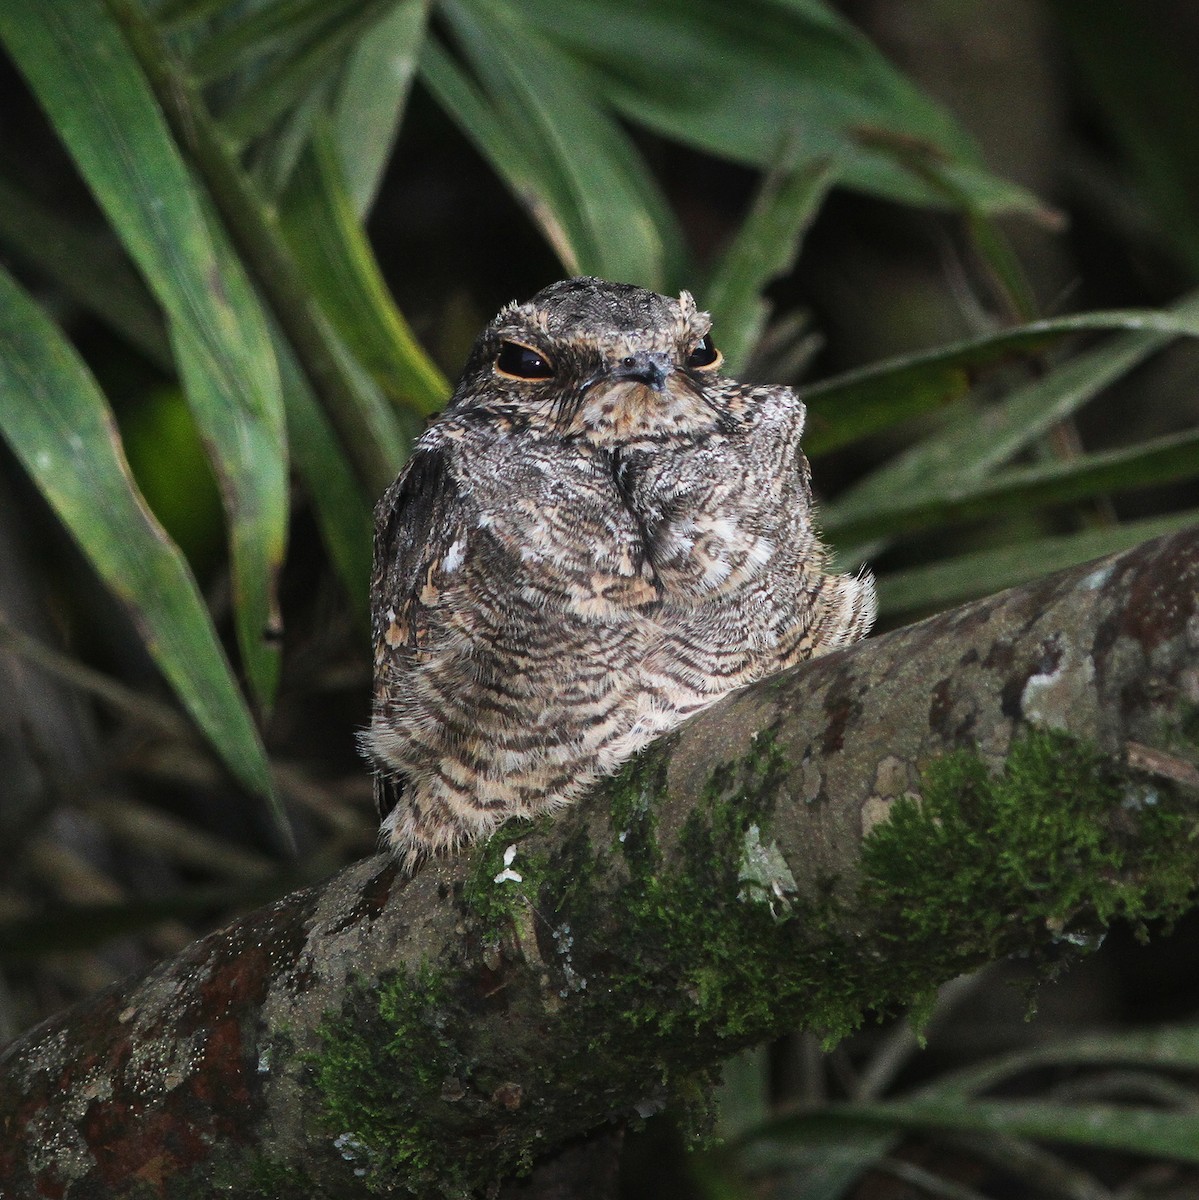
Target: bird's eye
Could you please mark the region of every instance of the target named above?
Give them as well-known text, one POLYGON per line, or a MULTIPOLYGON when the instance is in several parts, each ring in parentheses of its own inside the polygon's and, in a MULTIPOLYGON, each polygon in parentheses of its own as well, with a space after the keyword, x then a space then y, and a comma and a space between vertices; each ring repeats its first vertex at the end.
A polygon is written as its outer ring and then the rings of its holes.
POLYGON ((513 341, 503 341, 495 364, 497 372, 503 375, 523 380, 543 380, 551 378, 555 373, 553 365, 543 354, 529 346, 513 341))
POLYGON ((705 335, 692 349, 687 357, 686 364, 688 368, 706 370, 715 370, 723 360, 723 356, 713 343, 710 335, 705 335))

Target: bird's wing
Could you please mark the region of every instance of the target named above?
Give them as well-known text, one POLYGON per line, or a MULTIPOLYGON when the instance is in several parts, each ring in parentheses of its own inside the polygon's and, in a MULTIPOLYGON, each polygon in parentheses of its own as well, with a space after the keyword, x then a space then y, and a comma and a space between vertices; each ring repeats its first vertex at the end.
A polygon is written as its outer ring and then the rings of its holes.
POLYGON ((388 652, 417 653, 437 631, 439 621, 440 581, 455 570, 465 551, 465 505, 449 465, 449 452, 442 446, 418 448, 377 508, 373 574, 371 585, 373 634, 377 666, 387 659, 388 652))
MULTIPOLYGON (((461 565, 466 545, 466 506, 450 468, 449 451, 442 446, 418 447, 376 509, 374 560, 371 585, 372 629, 375 657, 375 696, 376 714, 400 698, 407 674, 431 656, 447 628, 451 615, 443 598, 443 584, 461 565)), ((405 782, 400 774, 387 770, 383 758, 372 753, 380 770, 375 777, 375 798, 382 818, 397 805, 405 782)))

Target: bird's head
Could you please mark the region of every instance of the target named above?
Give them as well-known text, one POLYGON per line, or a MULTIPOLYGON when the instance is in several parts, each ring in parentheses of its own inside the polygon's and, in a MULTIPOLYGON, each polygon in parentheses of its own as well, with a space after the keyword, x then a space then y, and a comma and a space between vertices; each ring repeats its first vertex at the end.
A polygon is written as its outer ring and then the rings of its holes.
POLYGON ((635 286, 582 277, 555 283, 524 304, 508 304, 478 337, 449 408, 456 412, 477 410, 568 437, 581 437, 597 445, 620 445, 673 436, 698 435, 724 425, 723 382, 719 374, 722 357, 711 339, 709 315, 698 310, 689 292, 674 300, 635 286))

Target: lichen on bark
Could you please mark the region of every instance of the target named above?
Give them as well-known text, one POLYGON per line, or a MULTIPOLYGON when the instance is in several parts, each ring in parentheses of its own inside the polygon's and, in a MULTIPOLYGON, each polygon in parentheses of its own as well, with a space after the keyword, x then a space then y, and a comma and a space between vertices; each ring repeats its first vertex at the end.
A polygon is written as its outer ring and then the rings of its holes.
POLYGON ((365 1197, 385 1190, 435 1196, 494 1181, 591 1130, 653 1111, 741 1046, 800 1025, 836 1037, 873 1012, 916 1004, 943 978, 1009 951, 1051 957, 1115 919, 1169 916, 1191 902, 1199 867, 1199 718, 1199 531, 1189 530, 833 654, 727 700, 649 751, 618 778, 554 822, 507 831, 469 857, 434 862, 410 879, 385 859, 368 860, 209 936, 154 970, 34 1029, 0 1054, 0 1192, 87 1197, 243 1196, 365 1197))
POLYGON ((417 1194, 462 1195, 499 1171, 514 1172, 568 1131, 657 1109, 687 1089, 689 1075, 786 1025, 815 1030, 831 1042, 859 1025, 866 1015, 923 1007, 937 982, 1018 947, 1045 945, 1044 967, 1093 944, 1092 934, 1118 917, 1136 922, 1178 914, 1191 900, 1199 857, 1195 814, 1180 803, 1161 804, 1152 787, 1095 746, 1056 731, 1030 730, 1015 740, 1000 771, 971 752, 953 752, 924 765, 918 793, 899 800, 863 842, 860 870, 853 878, 809 879, 802 891, 770 831, 775 797, 794 767, 767 733, 743 759, 717 767, 670 849, 659 845, 655 817, 670 747, 658 748, 629 766, 612 785, 607 838, 590 837, 582 822, 556 859, 543 859, 524 882, 506 933, 496 933, 497 907, 477 895, 513 836, 503 830, 483 849, 459 901, 469 944, 476 930, 479 959, 375 984, 325 1027, 319 1079, 330 1129, 337 1126, 344 1153, 384 1192, 401 1182, 417 1194), (469 983, 448 995, 443 980, 454 977, 502 992, 529 968, 544 1012, 555 1023, 551 1053, 532 1076, 505 1055, 504 1038, 480 1039, 480 1012, 465 1000, 469 983), (747 846, 791 884, 764 887, 756 867, 747 875, 747 846), (494 1103, 508 1075, 506 1115, 494 1103), (374 1006, 363 1019, 350 1019, 363 1003, 374 1006))

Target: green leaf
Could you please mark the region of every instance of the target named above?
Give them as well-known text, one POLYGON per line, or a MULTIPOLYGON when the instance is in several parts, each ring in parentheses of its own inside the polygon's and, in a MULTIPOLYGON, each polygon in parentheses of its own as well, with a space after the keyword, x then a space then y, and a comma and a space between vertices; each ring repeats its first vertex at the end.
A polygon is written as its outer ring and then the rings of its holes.
POLYGON ((245 671, 256 696, 264 706, 272 700, 278 676, 276 573, 283 559, 287 520, 287 486, 282 403, 275 363, 261 312, 238 263, 210 225, 203 202, 175 146, 146 81, 116 25, 99 0, 72 0, 72 4, 29 6, 17 0, 0 0, 0 34, 105 212, 169 318, 170 333, 196 423, 213 462, 229 522, 237 630, 245 671))
MULTIPOLYGON (((1013 391, 1002 401, 982 411, 970 410, 955 417, 940 431, 884 465, 843 494, 825 513, 844 529, 873 523, 878 514, 896 504, 914 508, 960 489, 968 491, 1059 422, 1066 419, 1101 390, 1178 335, 1194 335, 1199 319, 1199 297, 1189 296, 1165 312, 1123 315, 1134 319, 1129 327, 1146 331, 1127 334, 1055 367, 1047 375, 1013 391)), ((836 560, 844 570, 877 553, 878 544, 848 546, 841 542, 836 560)), ((931 364, 934 382, 943 350, 907 363, 915 372, 916 389, 928 383, 923 371, 931 364)), ((869 372, 868 390, 882 397, 885 368, 869 372)), ((905 364, 901 362, 896 377, 902 380, 905 364)), ((1066 321, 1092 320, 1091 316, 1066 321)))
POLYGON ((197 82, 204 83, 226 78, 247 65, 255 64, 272 54, 296 54, 316 27, 327 27, 333 20, 344 21, 345 12, 358 5, 359 0, 280 0, 235 13, 232 19, 220 25, 212 34, 196 45, 189 57, 189 67, 197 82))
POLYGON ((372 203, 393 144, 415 72, 427 24, 430 0, 405 0, 355 45, 337 88, 333 106, 334 138, 339 162, 353 210, 360 219, 364 218, 372 203))
POLYGON ((802 1180, 802 1195, 835 1198, 908 1130, 981 1132, 1007 1146, 1014 1136, 1195 1161, 1199 1144, 1199 1113, 1092 1104, 974 1099, 977 1092, 1003 1085, 1018 1076, 1058 1067, 1136 1068, 1161 1072, 1192 1072, 1199 1067, 1199 1026, 1188 1025, 1087 1035, 1028 1048, 942 1076, 906 1098, 875 1104, 839 1104, 766 1122, 748 1131, 734 1148, 737 1164, 749 1173, 788 1171, 790 1177, 802 1180))
POLYGON ((282 376, 289 438, 297 468, 305 485, 323 541, 354 608, 361 629, 369 629, 368 595, 373 539, 372 509, 341 449, 333 427, 316 400, 290 349, 277 337, 276 346, 282 376))
POLYGON ((150 652, 183 703, 235 777, 257 795, 268 798, 281 829, 288 826, 274 794, 265 753, 186 561, 145 505, 130 476, 110 409, 79 358, 57 329, 6 273, 0 272, 0 431, 32 479, 109 587, 127 607, 150 652))
POLYGON ((853 543, 971 519, 1025 511, 1049 504, 1066 504, 1139 487, 1199 476, 1199 429, 1192 429, 1129 447, 1007 470, 979 480, 934 480, 923 492, 898 494, 887 506, 864 510, 856 519, 848 509, 835 504, 821 510, 821 527, 828 536, 840 543, 853 543))
POLYGON ((106 0, 115 12, 175 131, 186 146, 253 272, 256 284, 270 302, 272 312, 339 435, 344 450, 372 491, 381 491, 391 482, 408 446, 393 412, 382 402, 374 385, 353 370, 346 354, 334 336, 279 230, 274 208, 266 203, 234 157, 209 115, 203 99, 152 24, 146 20, 135 0, 106 0))
POLYGON ((167 0, 152 11, 154 19, 163 29, 172 29, 193 24, 215 15, 228 7, 228 0, 167 0))
POLYGON ((919 1097, 942 1100, 963 1097, 991 1088, 1018 1075, 1053 1066, 1103 1066, 1131 1065, 1147 1069, 1194 1072, 1199 1069, 1199 1026, 1191 1024, 1126 1030, 1116 1034, 1096 1033, 1031 1047, 957 1071, 920 1090, 919 1097))
POLYGON ((347 6, 348 16, 338 14, 325 21, 291 53, 279 56, 239 94, 229 109, 221 114, 220 123, 224 133, 236 146, 243 146, 272 127, 278 120, 297 107, 310 91, 329 82, 341 66, 355 44, 389 11, 395 0, 364 0, 347 6))
POLYGON ((885 1128, 942 1131, 968 1131, 995 1136, 1020 1136, 1199 1164, 1199 1113, 1098 1104, 1069 1104, 1040 1101, 1011 1101, 993 1100, 965 1102, 956 1098, 944 1101, 920 1100, 872 1105, 830 1106, 829 1115, 841 1114, 885 1128))
POLYGON ((832 163, 810 163, 799 169, 783 169, 767 175, 749 213, 731 243, 716 264, 704 294, 704 304, 713 314, 715 335, 730 369, 736 374, 758 342, 770 313, 770 305, 761 295, 769 282, 793 268, 801 241, 837 176, 832 163))
POLYGON ((944 204, 945 187, 930 187, 925 174, 940 171, 984 211, 1039 211, 1042 206, 1027 193, 988 174, 973 143, 951 117, 899 74, 869 40, 825 6, 808 0, 659 0, 651 6, 636 0, 521 0, 519 8, 543 35, 596 69, 603 98, 631 119, 669 137, 744 164, 770 168, 784 142, 801 144, 809 160, 845 159, 844 184, 907 202, 944 204), (919 155, 927 172, 912 171, 911 162, 919 155))
POLYGON ((601 109, 589 74, 545 39, 516 7, 489 0, 446 0, 440 11, 450 23, 465 56, 479 77, 480 91, 443 52, 426 42, 421 73, 436 97, 498 171, 541 228, 568 271, 632 282, 660 291, 674 291, 688 280, 680 230, 655 182, 624 131, 601 109))
POLYGON ((809 410, 804 446, 811 455, 827 452, 959 399, 970 390, 979 371, 996 363, 1045 351, 1073 333, 1122 330, 1135 331, 1131 336, 1053 370, 1047 387, 1061 392, 1051 415, 1036 382, 1019 392, 1018 415, 1000 422, 1015 435, 1010 441, 996 442, 993 436, 994 417, 987 417, 988 437, 979 439, 979 414, 965 413, 944 432, 870 478, 907 486, 928 482, 930 468, 972 459, 969 452, 977 449, 989 466, 1002 462, 1113 379, 1177 336, 1199 336, 1199 301, 1185 301, 1171 310, 1117 310, 1045 320, 867 367, 804 387, 800 393, 809 410), (1023 438, 1024 427, 1019 424, 1031 408, 1038 423, 1035 431, 1023 438))
POLYGON ((281 218, 284 231, 329 322, 387 396, 424 416, 440 410, 451 390, 445 378, 422 349, 390 295, 340 173, 329 125, 321 122, 283 200, 281 218))
POLYGON ((1199 510, 1193 510, 1110 527, 1091 529, 1068 535, 1039 538, 961 556, 942 562, 877 577, 880 611, 887 615, 919 609, 938 609, 1034 580, 1044 575, 1130 548, 1143 542, 1199 523, 1199 510))
POLYGON ((70 298, 98 318, 157 365, 168 371, 173 368, 160 314, 143 283, 120 251, 119 245, 103 228, 87 229, 77 220, 66 220, 29 196, 22 188, 8 180, 0 179, 0 239, 22 260, 42 272, 70 298))
POLYGON ((871 1122, 855 1120, 852 1111, 835 1117, 820 1110, 766 1123, 757 1129, 748 1131, 743 1141, 735 1147, 737 1164, 743 1172, 752 1175, 785 1171, 797 1195, 806 1200, 837 1200, 847 1194, 854 1183, 878 1161, 889 1153, 897 1141, 897 1134, 888 1130, 881 1131, 871 1122))

